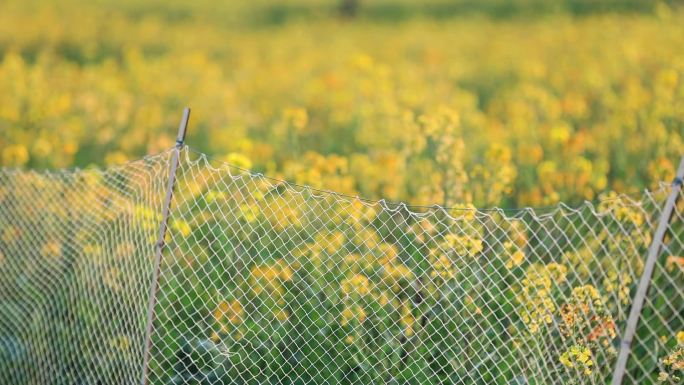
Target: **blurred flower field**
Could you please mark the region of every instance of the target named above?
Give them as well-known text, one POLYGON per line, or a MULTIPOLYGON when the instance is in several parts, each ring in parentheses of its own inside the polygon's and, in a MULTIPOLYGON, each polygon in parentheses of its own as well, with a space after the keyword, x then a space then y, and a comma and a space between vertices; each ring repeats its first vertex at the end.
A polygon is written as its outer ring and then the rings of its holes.
MULTIPOLYGON (((171 147, 182 106, 189 103, 194 109, 188 142, 193 147, 252 168, 304 184, 368 197, 407 201, 414 204, 537 205, 593 198, 603 190, 631 192, 671 178, 682 148, 684 97, 683 11, 656 2, 648 12, 574 15, 558 11, 539 17, 406 18, 391 22, 361 16, 356 20, 343 20, 326 13, 291 18, 269 24, 251 16, 272 3, 262 0, 249 5, 179 2, 125 2, 69 0, 50 5, 36 0, 8 1, 0 5, 0 159, 1 165, 46 168, 119 163, 171 147)), ((323 6, 321 1, 300 0, 302 6, 323 6)))
MULTIPOLYGON (((0 305, 24 333, 0 327, 2 346, 1 381, 45 361, 61 369, 65 383, 137 380, 145 337, 140 334, 170 152, 183 106, 194 108, 180 168, 163 262, 150 377, 154 384, 376 383, 419 384, 605 383, 610 377, 620 337, 666 189, 632 199, 616 195, 652 188, 672 179, 684 144, 684 14, 676 2, 626 1, 623 11, 602 10, 616 1, 517 1, 511 10, 497 0, 448 7, 437 1, 364 2, 355 18, 336 15, 335 4, 319 0, 232 2, 66 0, 50 5, 37 0, 6 0, 0 4, 0 166, 34 169, 85 167, 85 172, 24 173, 2 170, 0 189, 0 275, 13 290, 0 291, 0 305), (474 207, 542 206, 601 199, 596 204, 539 211, 478 211, 474 207), (363 202, 346 195, 451 208, 437 210, 363 202), (247 172, 243 169, 345 195, 323 194, 247 172), (47 341, 32 357, 26 336, 47 341), (544 4, 545 9, 531 15, 527 6, 544 4), (42 276, 59 277, 43 287, 42 276), (70 347, 61 357, 52 347, 70 347), (89 170, 132 161, 128 166, 89 170), (161 155, 135 162, 148 153, 161 155)), ((684 319, 681 314, 684 267, 681 221, 672 222, 671 246, 658 267, 648 316, 641 326, 629 372, 633 379, 676 384, 684 370, 684 319)), ((683 218, 682 197, 674 215, 683 218)))

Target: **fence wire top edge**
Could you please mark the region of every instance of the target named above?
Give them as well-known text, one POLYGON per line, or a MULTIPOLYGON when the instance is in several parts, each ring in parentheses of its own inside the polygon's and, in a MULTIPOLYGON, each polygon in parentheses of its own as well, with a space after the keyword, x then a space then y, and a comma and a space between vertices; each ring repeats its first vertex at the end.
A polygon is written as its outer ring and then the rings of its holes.
POLYGON ((134 167, 148 163, 162 160, 175 150, 175 148, 170 148, 155 154, 144 155, 140 158, 130 160, 123 163, 109 165, 105 167, 98 165, 79 167, 80 166, 54 169, 37 169, 17 167, 0 167, 0 171, 8 175, 25 174, 47 177, 58 177, 68 175, 73 175, 77 176, 81 174, 94 173, 101 175, 123 171, 127 168, 132 166, 134 167))

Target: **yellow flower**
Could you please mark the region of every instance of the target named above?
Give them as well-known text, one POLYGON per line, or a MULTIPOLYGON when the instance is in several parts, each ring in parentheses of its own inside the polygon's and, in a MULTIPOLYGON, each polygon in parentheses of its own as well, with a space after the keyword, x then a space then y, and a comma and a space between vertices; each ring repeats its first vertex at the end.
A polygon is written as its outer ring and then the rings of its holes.
POLYGON ((341 249, 345 242, 345 234, 340 231, 334 231, 328 235, 323 238, 322 242, 327 253, 331 255, 341 249))
POLYGON ((282 260, 279 261, 280 269, 279 276, 281 280, 281 281, 286 282, 292 280, 294 274, 292 269, 288 265, 284 264, 287 263, 282 260))
POLYGON ((145 230, 157 230, 161 221, 161 213, 158 212, 147 206, 141 205, 137 205, 134 209, 134 215, 135 219, 140 226, 145 230))
POLYGON ((383 270, 384 282, 387 286, 391 287, 393 291, 397 293, 402 290, 402 283, 406 284, 410 280, 412 279, 413 275, 411 271, 407 266, 402 263, 398 263, 394 264, 388 263, 383 266, 383 270))
POLYGON ((171 228, 177 232, 184 237, 186 237, 190 235, 192 231, 190 225, 186 222, 182 220, 178 219, 174 219, 171 223, 171 228))
POLYGON ((298 131, 302 131, 306 126, 308 122, 308 114, 305 108, 297 108, 289 108, 284 110, 283 115, 284 119, 294 128, 298 131))
POLYGON ((50 258, 52 259, 60 257, 62 253, 62 244, 55 240, 50 240, 44 244, 41 250, 41 255, 46 258, 50 258))
POLYGON ((483 250, 483 244, 482 240, 473 236, 467 235, 447 234, 444 238, 443 248, 454 250, 453 251, 459 255, 464 255, 475 256, 483 250))
POLYGON ((271 264, 266 264, 255 266, 251 269, 250 287, 255 295, 260 295, 263 291, 275 298, 279 298, 284 292, 283 283, 291 280, 294 274, 291 267, 287 263, 285 260, 281 259, 271 264))
POLYGON ((631 299, 629 293, 630 295, 630 285, 633 279, 626 273, 618 274, 612 270, 604 280, 603 283, 605 291, 610 294, 616 294, 620 302, 627 305, 631 299))
POLYGON ((664 382, 668 380, 670 376, 667 372, 660 372, 658 378, 656 379, 660 382, 664 382))
POLYGON ((550 137, 551 141, 555 143, 562 144, 566 143, 570 138, 571 134, 570 129, 566 124, 562 124, 551 128, 550 133, 550 137))
POLYGON ((678 371, 684 371, 684 345, 679 345, 673 349, 666 357, 662 359, 662 363, 666 370, 669 370, 673 372, 678 371))
POLYGON ((600 311, 604 309, 604 305, 601 297, 598 291, 594 286, 590 285, 586 285, 573 288, 571 296, 571 300, 578 306, 581 306, 583 311, 588 313, 592 309, 594 313, 600 311))
POLYGON ((566 266, 556 263, 551 263, 546 265, 546 269, 549 275, 556 283, 560 283, 565 281, 567 270, 566 266))
POLYGON ((525 258, 525 253, 521 250, 516 250, 511 254, 509 259, 506 264, 506 267, 510 269, 511 268, 521 265, 524 262, 525 258))
POLYGON ((281 310, 276 311, 275 314, 276 319, 282 322, 287 320, 289 316, 289 313, 285 310, 281 309, 281 310))
POLYGON ((63 148, 64 153, 69 155, 73 155, 77 152, 79 148, 79 144, 75 142, 66 142, 68 143, 64 143, 63 148))
POLYGON ((355 320, 362 324, 366 318, 366 312, 361 306, 357 305, 353 305, 351 306, 346 306, 343 310, 341 315, 342 317, 340 322, 342 326, 348 325, 351 321, 355 320))
POLYGON ((518 311, 522 320, 526 325, 531 334, 537 333, 542 325, 549 324, 553 321, 553 314, 556 310, 556 306, 550 295, 553 284, 560 285, 564 280, 567 269, 562 265, 555 263, 550 263, 546 265, 533 264, 528 267, 522 285, 520 292, 516 297, 517 301, 521 306, 518 311))
POLYGON ((210 190, 204 195, 204 197, 209 205, 210 204, 217 201, 222 202, 227 200, 228 198, 226 193, 222 191, 210 190))
POLYGON ((559 360, 565 367, 578 370, 585 375, 590 375, 592 372, 592 367, 594 363, 592 358, 592 354, 589 348, 581 345, 573 345, 560 356, 559 360))
POLYGON ((17 240, 21 236, 22 232, 19 228, 11 225, 5 227, 2 231, 2 235, 0 237, 1 240, 6 243, 12 243, 17 240))
POLYGON ((22 145, 16 144, 18 145, 10 145, 6 147, 2 152, 2 159, 3 165, 8 166, 22 166, 28 162, 29 158, 29 153, 26 147, 22 145))
POLYGON ((31 151, 33 155, 39 158, 44 158, 51 154, 52 148, 52 143, 48 140, 44 138, 37 138, 34 143, 32 147, 32 151, 31 151))
POLYGON ((439 278, 443 280, 449 280, 455 278, 456 274, 455 270, 453 266, 453 262, 445 255, 441 255, 433 261, 432 266, 431 277, 435 278, 439 278))
POLYGON ((242 323, 242 318, 244 314, 243 308, 241 304, 238 300, 233 300, 231 301, 222 301, 218 306, 213 315, 215 320, 219 322, 226 320, 230 323, 236 325, 242 323))
POLYGON ((608 213, 612 213, 618 221, 637 226, 641 226, 644 222, 644 218, 643 214, 638 208, 631 204, 628 198, 624 198, 615 192, 609 192, 611 193, 601 194, 599 198, 601 201, 598 206, 598 211, 605 214, 608 213))
POLYGON ((361 274, 356 274, 350 278, 346 279, 341 282, 341 288, 342 292, 346 295, 351 295, 356 294, 362 296, 367 295, 370 291, 370 282, 367 277, 361 274))
POLYGON ((83 253, 89 256, 93 257, 97 257, 102 255, 102 248, 100 245, 96 244, 86 244, 83 248, 83 253))
POLYGON ((240 213, 243 219, 248 223, 255 223, 258 217, 260 210, 258 206, 253 204, 241 204, 239 208, 240 208, 240 213))
POLYGON ((116 152, 111 152, 106 154, 104 160, 105 158, 105 164, 110 165, 120 165, 125 163, 128 161, 128 157, 123 152, 119 151, 114 151, 116 152))
POLYGON ((476 207, 471 204, 457 204, 451 207, 450 213, 453 217, 458 219, 462 219, 466 221, 473 221, 476 219, 477 211, 476 207))
POLYGON ((246 170, 250 170, 253 166, 251 160, 246 156, 240 153, 233 152, 228 154, 224 157, 225 162, 229 164, 246 170))

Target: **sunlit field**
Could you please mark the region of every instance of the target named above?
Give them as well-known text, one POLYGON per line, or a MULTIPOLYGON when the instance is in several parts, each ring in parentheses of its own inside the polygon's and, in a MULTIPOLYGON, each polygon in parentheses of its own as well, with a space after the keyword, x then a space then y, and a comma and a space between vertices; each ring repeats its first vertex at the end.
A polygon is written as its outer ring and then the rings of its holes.
POLYGON ((597 0, 367 1, 297 1, 65 0, 3 0, 0 11, 0 383, 137 383, 139 377, 163 385, 362 384, 420 385, 433 384, 609 384, 629 312, 668 193, 679 198, 658 260, 624 383, 677 383, 684 373, 684 228, 684 206, 677 186, 668 188, 684 150, 684 10, 681 2, 597 0), (184 106, 193 107, 185 149, 172 150, 184 106), (164 200, 174 154, 180 154, 175 193, 164 200), (157 251, 161 262, 158 294, 152 276, 157 251), (28 172, 78 167, 84 171, 28 172))
POLYGON ((410 18, 409 2, 393 20, 362 13, 354 20, 336 17, 334 4, 307 2, 280 7, 263 1, 251 6, 177 2, 123 2, 66 0, 49 6, 36 1, 4 1, 0 7, 0 142, 3 165, 43 168, 119 163, 171 147, 183 105, 190 104, 194 108, 188 145, 259 171, 317 187, 368 197, 407 201, 414 204, 537 205, 594 198, 604 190, 631 192, 671 179, 682 147, 684 105, 684 40, 684 13, 661 4, 642 11, 570 13, 561 9, 530 15, 524 7, 508 16, 476 9, 436 17, 427 11, 410 18))

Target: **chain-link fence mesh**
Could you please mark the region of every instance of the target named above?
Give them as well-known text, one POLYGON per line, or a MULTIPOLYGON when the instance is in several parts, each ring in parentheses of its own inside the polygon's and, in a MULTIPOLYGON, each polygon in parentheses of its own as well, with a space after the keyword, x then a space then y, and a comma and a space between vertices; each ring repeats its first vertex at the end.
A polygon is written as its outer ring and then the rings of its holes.
MULTIPOLYGON (((622 332, 669 186, 635 197, 609 196, 598 203, 573 208, 562 205, 546 210, 477 210, 471 207, 418 209, 382 201, 372 202, 289 184, 208 159, 185 148, 181 152, 161 269, 147 377, 142 378, 147 311, 156 244, 172 151, 109 170, 43 173, 0 170, 0 382, 11 384, 184 384, 604 384, 610 381, 622 332)), ((626 383, 676 382, 684 367, 684 269, 682 227, 684 199, 679 199, 654 275, 628 365, 626 383)))
POLYGON ((0 384, 132 384, 140 375, 146 304, 154 254, 154 242, 159 226, 156 213, 161 211, 169 158, 167 153, 106 171, 84 171, 44 173, 0 170, 0 384))

